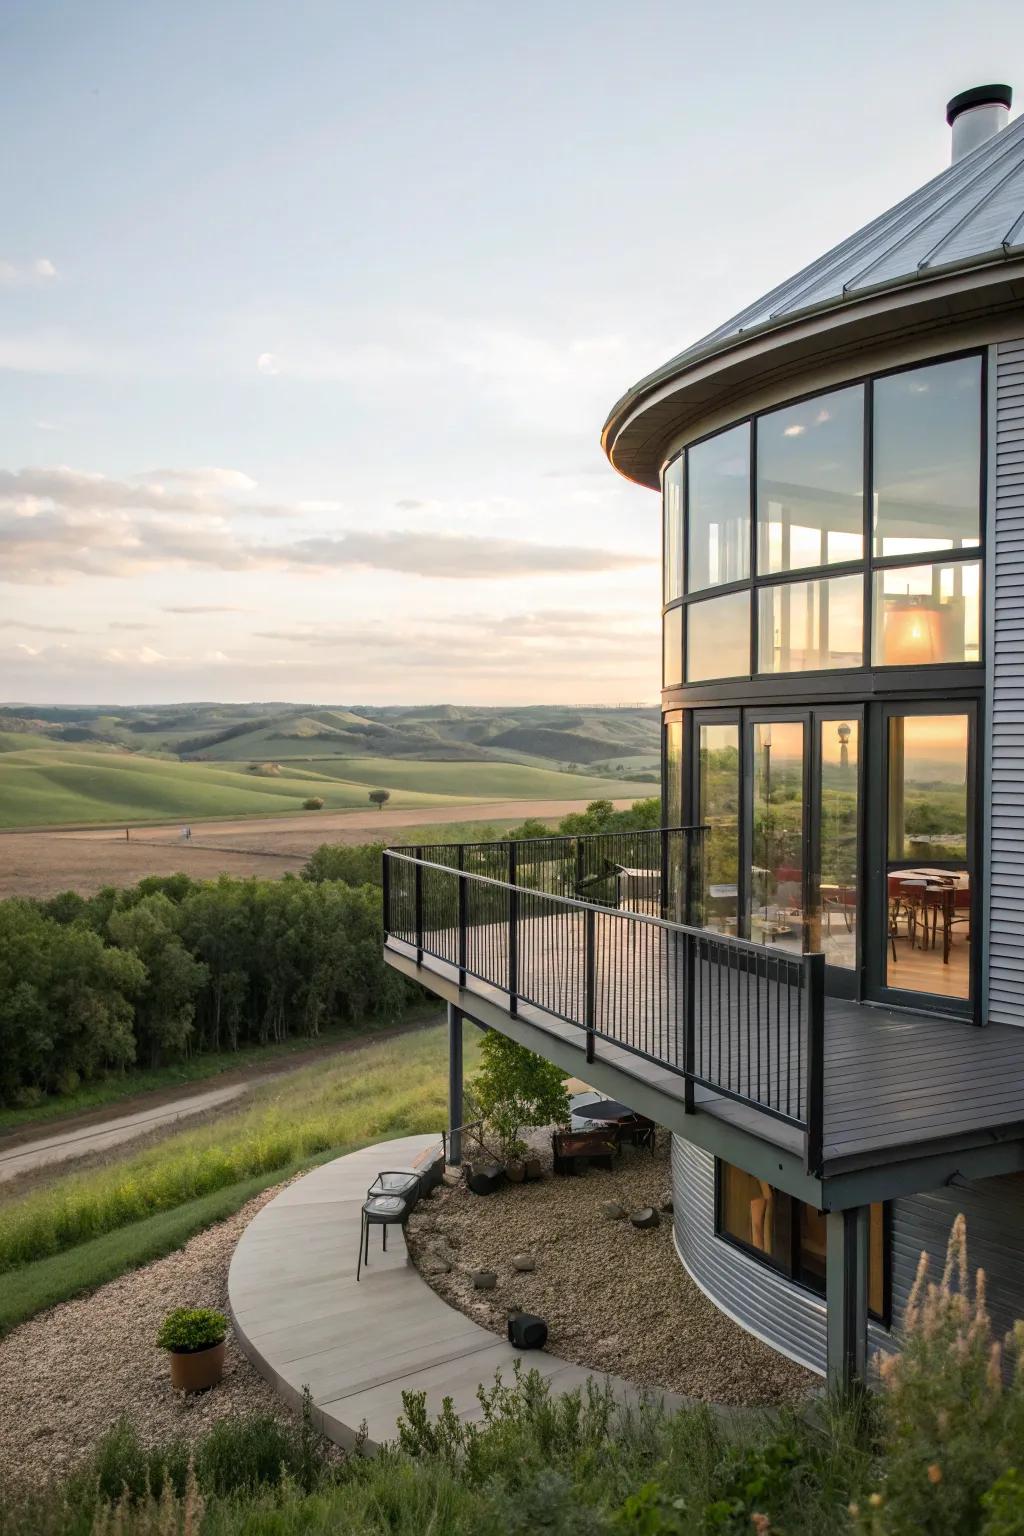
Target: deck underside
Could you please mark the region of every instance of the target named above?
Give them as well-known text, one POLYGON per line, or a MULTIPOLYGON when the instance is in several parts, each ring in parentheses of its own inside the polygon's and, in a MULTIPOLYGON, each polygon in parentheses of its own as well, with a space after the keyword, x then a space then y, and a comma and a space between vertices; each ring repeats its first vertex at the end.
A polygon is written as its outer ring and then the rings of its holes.
MULTIPOLYGON (((1002 1025, 978 1028, 968 1023, 829 997, 826 1001, 824 1079, 823 1172, 876 1163, 962 1138, 998 1141, 1024 1132, 1024 1030, 1002 1025)), ((768 1003, 769 982, 733 987, 719 978, 696 990, 696 1057, 701 1074, 741 1096, 738 1100, 698 1085, 696 1106, 797 1155, 803 1155, 803 1132, 741 1099, 762 1098, 803 1117, 807 1020, 768 1003)), ((615 963, 599 965, 595 1015, 598 1057, 618 1062, 624 1072, 682 1100, 684 1093, 681 989, 669 958, 648 953, 632 962, 615 948, 615 963), (635 1022, 628 1040, 614 1021, 626 1016, 635 1022)), ((585 1034, 573 1020, 582 1017, 577 968, 561 964, 563 957, 544 943, 546 930, 539 923, 519 954, 519 1015, 546 1031, 582 1048, 585 1034)), ((469 972, 464 980, 467 1011, 474 995, 507 1011, 507 992, 469 972)), ((459 978, 456 966, 426 953, 418 970, 427 986, 431 973, 449 983, 459 978)), ((415 960, 415 947, 390 936, 388 948, 415 960)), ((488 935, 477 933, 477 953, 489 953, 488 935)), ((443 941, 427 947, 450 953, 443 941)))

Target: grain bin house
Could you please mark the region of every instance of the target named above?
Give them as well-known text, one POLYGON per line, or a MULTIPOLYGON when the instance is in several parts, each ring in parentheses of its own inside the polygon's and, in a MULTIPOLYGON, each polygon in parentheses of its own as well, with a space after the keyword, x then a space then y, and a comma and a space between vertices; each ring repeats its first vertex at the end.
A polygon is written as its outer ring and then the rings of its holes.
POLYGON ((385 857, 387 960, 449 1002, 455 1124, 459 1117, 461 1016, 503 1031, 672 1130, 676 1246, 680 1261, 717 1306, 781 1351, 838 1381, 866 1373, 871 1353, 892 1345, 922 1248, 940 1256, 954 1213, 966 1213, 974 1262, 985 1265, 996 1325, 1024 1314, 1024 116, 1009 123, 1010 89, 987 85, 951 101, 952 163, 932 181, 622 395, 604 424, 603 447, 616 471, 661 495, 663 531, 663 829, 652 833, 390 851, 385 857))

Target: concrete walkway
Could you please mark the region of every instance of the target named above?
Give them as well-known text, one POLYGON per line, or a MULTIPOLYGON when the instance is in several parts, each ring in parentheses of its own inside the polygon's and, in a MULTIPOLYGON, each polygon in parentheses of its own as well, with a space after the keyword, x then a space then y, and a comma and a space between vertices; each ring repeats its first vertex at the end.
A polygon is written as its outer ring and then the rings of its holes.
MULTIPOLYGON (((229 1304, 240 1345, 253 1363, 289 1402, 298 1406, 304 1386, 309 1386, 319 1427, 334 1441, 350 1447, 365 1423, 366 1451, 394 1438, 404 1390, 426 1391, 428 1410, 436 1415, 448 1395, 462 1419, 479 1419, 478 1384, 492 1385, 496 1369, 510 1382, 517 1357, 563 1391, 582 1385, 593 1373, 537 1350, 524 1354, 447 1305, 426 1283, 409 1261, 402 1233, 391 1228, 387 1254, 382 1254, 380 1228, 371 1231, 369 1266, 358 1285, 355 1280, 362 1200, 378 1171, 407 1169, 438 1144, 437 1136, 416 1136, 372 1146, 322 1166, 287 1188, 259 1212, 238 1242, 228 1277, 229 1304)), ((622 1402, 642 1395, 621 1379, 609 1377, 612 1389, 622 1402)), ((668 1394, 657 1394, 671 1404, 681 1401, 668 1394)))

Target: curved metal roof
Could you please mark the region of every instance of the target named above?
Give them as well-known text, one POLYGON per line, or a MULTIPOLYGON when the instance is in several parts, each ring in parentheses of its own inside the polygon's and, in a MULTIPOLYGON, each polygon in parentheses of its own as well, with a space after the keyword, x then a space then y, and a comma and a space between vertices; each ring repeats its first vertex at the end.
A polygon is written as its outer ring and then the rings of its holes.
POLYGON ((835 309, 884 289, 1024 257, 1024 117, 1022 113, 1014 122, 873 221, 637 383, 612 409, 605 427, 604 442, 611 451, 610 432, 650 389, 686 372, 691 365, 714 356, 750 336, 782 326, 802 316, 835 309))

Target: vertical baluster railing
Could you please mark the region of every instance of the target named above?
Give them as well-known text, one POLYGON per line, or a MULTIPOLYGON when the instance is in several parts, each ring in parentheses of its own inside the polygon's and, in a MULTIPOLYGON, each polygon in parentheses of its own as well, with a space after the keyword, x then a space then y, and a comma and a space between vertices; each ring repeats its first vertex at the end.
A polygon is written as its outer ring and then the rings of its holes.
POLYGON ((596 910, 589 906, 584 915, 584 960, 585 970, 584 993, 584 1021, 586 1033, 586 1059, 589 1064, 595 1060, 595 1009, 596 987, 596 910))
POLYGON ((391 917, 391 862, 388 851, 386 849, 382 855, 382 922, 385 943, 392 932, 391 917))
POLYGON ((823 953, 805 955, 803 962, 807 1021, 807 1050, 805 1059, 806 1081, 806 1165, 809 1173, 820 1174, 823 1160, 825 1041, 824 971, 825 961, 823 953))
POLYGON ((466 987, 467 975, 467 911, 468 889, 465 873, 464 848, 460 845, 458 855, 457 930, 458 984, 461 990, 466 987))
POLYGON ((422 848, 417 846, 415 856, 417 861, 414 867, 414 904, 416 943, 417 964, 422 964, 424 951, 423 936, 423 885, 422 848))
POLYGON ((519 894, 516 887, 517 877, 517 853, 515 841, 508 844, 507 876, 509 888, 508 897, 508 977, 509 1012, 513 1017, 518 1011, 519 973, 519 894))

